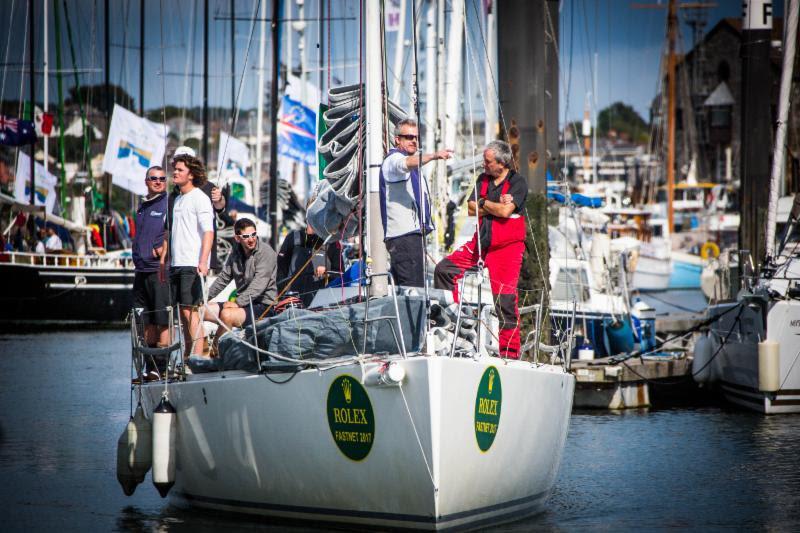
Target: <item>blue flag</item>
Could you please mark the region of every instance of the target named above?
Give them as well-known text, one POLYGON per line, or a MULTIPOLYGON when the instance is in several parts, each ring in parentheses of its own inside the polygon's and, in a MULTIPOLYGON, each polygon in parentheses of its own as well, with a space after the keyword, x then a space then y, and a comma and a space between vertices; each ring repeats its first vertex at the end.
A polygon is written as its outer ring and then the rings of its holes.
POLYGON ((31 121, 21 120, 3 115, 0 115, 0 144, 10 146, 21 146, 29 144, 35 144, 37 140, 34 123, 31 121))
POLYGON ((282 101, 280 119, 278 126, 278 150, 279 154, 308 165, 314 165, 316 161, 316 137, 315 133, 316 115, 312 110, 304 106, 299 102, 284 95, 282 101))

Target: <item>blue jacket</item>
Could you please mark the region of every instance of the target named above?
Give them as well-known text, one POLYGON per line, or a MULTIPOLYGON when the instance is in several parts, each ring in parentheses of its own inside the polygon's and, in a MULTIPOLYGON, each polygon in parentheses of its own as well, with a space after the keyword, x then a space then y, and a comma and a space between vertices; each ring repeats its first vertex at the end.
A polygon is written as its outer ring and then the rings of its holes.
POLYGON ((154 198, 142 201, 137 211, 135 220, 136 232, 132 247, 132 255, 136 271, 143 272, 154 272, 159 270, 159 257, 153 257, 153 250, 159 247, 163 244, 165 236, 165 223, 168 205, 166 192, 154 198))

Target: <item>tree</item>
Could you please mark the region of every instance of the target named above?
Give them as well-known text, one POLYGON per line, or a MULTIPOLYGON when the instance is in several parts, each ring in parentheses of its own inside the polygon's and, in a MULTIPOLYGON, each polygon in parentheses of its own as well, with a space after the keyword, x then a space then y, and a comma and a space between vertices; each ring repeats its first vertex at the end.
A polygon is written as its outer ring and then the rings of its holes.
POLYGON ((600 111, 598 118, 598 135, 604 137, 608 137, 611 132, 616 132, 617 136, 639 143, 647 142, 649 135, 649 129, 647 124, 637 112, 632 107, 621 102, 616 102, 608 107, 600 111))
MULTIPOLYGON (((68 96, 65 100, 65 105, 76 105, 79 103, 78 96, 80 93, 80 101, 86 110, 88 104, 97 109, 104 111, 107 109, 105 97, 106 97, 105 84, 97 84, 88 86, 81 86, 79 94, 77 87, 70 87, 68 96)), ((136 112, 135 100, 121 87, 113 84, 109 86, 111 93, 112 104, 115 103, 129 110, 136 112)), ((113 105, 108 107, 113 109, 113 105)))

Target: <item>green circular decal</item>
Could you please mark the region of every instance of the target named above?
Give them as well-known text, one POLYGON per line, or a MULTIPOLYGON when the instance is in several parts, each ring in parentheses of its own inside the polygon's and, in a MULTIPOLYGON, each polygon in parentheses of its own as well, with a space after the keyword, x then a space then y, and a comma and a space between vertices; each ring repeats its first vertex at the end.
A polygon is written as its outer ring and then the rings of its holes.
POLYGON ((356 378, 348 375, 343 375, 336 378, 331 384, 327 398, 327 412, 329 427, 334 441, 342 453, 351 460, 358 461, 362 460, 369 454, 374 440, 375 430, 374 414, 370 400, 366 391, 356 378))
POLYGON ((493 366, 486 369, 479 384, 476 397, 475 410, 475 432, 478 445, 481 451, 486 452, 492 445, 499 427, 502 399, 502 387, 498 370, 493 366))

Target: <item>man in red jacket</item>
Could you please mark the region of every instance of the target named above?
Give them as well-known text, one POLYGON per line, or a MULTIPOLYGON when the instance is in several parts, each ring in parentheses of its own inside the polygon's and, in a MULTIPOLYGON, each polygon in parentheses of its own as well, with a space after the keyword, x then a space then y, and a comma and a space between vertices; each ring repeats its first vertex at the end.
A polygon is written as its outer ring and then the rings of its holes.
POLYGON ((501 356, 515 359, 519 358, 520 341, 517 286, 525 247, 526 227, 524 208, 528 188, 526 179, 512 169, 513 161, 510 145, 502 141, 495 141, 488 144, 484 152, 484 173, 480 175, 468 202, 469 215, 474 216, 477 212, 479 219, 478 227, 472 239, 437 264, 434 274, 435 288, 453 290, 455 301, 459 301, 458 287, 465 270, 475 267, 482 260, 489 271, 490 281, 500 325, 499 338, 501 356))

